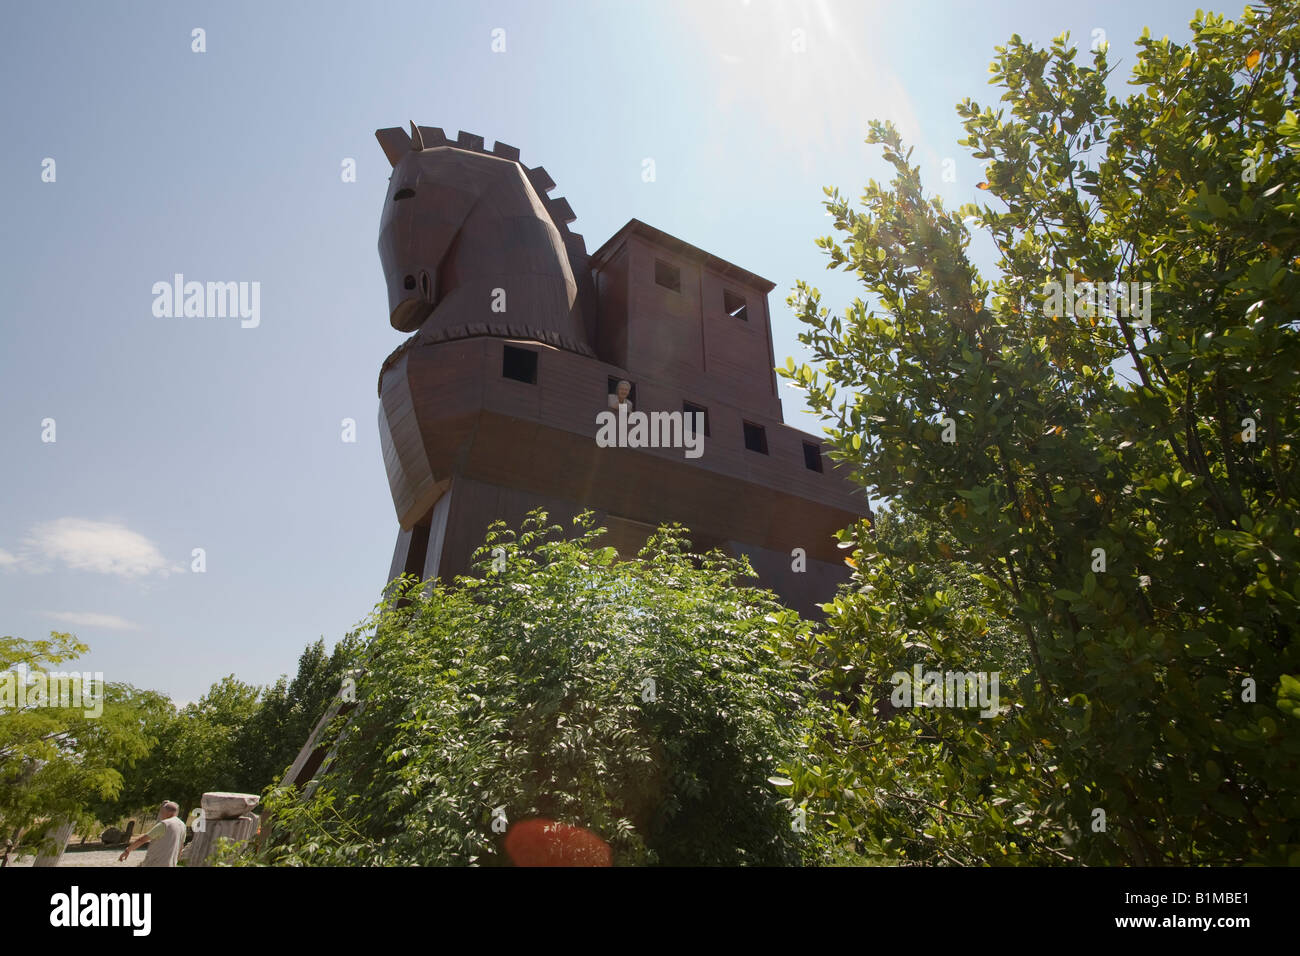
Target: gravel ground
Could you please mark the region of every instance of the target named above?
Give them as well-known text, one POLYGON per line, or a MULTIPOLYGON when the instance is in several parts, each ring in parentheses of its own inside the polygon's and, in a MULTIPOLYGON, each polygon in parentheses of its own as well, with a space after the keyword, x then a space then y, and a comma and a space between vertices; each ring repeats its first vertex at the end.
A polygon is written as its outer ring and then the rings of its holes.
MULTIPOLYGON (((126 862, 119 862, 118 858, 124 847, 106 848, 100 843, 87 842, 84 846, 75 843, 67 848, 60 864, 61 867, 135 867, 143 862, 147 848, 142 848, 133 852, 126 862)), ((15 859, 11 857, 8 867, 31 867, 35 860, 34 855, 15 859)))

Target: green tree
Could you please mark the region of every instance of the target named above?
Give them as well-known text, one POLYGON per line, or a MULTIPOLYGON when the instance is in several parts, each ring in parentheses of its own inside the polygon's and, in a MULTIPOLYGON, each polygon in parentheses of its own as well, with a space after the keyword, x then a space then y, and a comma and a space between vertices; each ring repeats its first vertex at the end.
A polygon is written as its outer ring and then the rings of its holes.
POLYGON ((235 749, 245 779, 254 792, 260 793, 278 779, 291 763, 330 704, 338 695, 345 678, 358 662, 360 638, 350 634, 327 655, 323 639, 308 645, 300 656, 297 673, 291 682, 283 674, 276 684, 264 690, 259 708, 237 735, 235 749))
POLYGON ((69 633, 52 633, 49 640, 28 641, 7 636, 0 639, 0 675, 13 699, 0 699, 0 832, 5 862, 20 833, 30 828, 66 822, 89 826, 94 820, 96 807, 119 793, 123 784, 122 769, 146 755, 153 742, 146 730, 146 715, 159 705, 160 696, 121 684, 97 685, 98 681, 84 682, 79 676, 66 678, 64 692, 35 695, 28 689, 32 682, 44 687, 49 676, 68 674, 54 667, 81 657, 89 648, 69 633))
MULTIPOLYGON (((979 566, 957 556, 962 545, 947 525, 907 512, 898 501, 876 511, 870 529, 872 546, 892 567, 900 598, 918 607, 934 601, 937 612, 947 607, 963 608, 979 605, 984 598, 984 586, 979 579, 979 566)), ((1024 642, 1009 609, 1004 607, 997 613, 990 613, 984 623, 988 632, 982 635, 980 659, 991 667, 1001 671, 1004 679, 1017 679, 1027 673, 1030 663, 1024 642)))
POLYGON ((305 802, 291 789, 270 797, 276 835, 261 857, 271 862, 305 864, 499 864, 507 862, 503 829, 539 819, 582 828, 610 847, 616 864, 765 864, 797 862, 807 842, 769 779, 779 761, 793 758, 805 713, 806 669, 793 664, 791 638, 806 626, 765 592, 736 584, 748 566, 718 553, 692 555, 679 529, 660 529, 635 561, 619 561, 612 548, 600 548, 589 518, 580 519, 572 540, 535 511, 519 533, 494 525, 472 576, 408 586, 392 593, 378 608, 356 711, 326 736, 334 751, 305 802), (496 568, 492 548, 504 549, 504 569, 496 568))
POLYGON ((127 789, 117 802, 118 815, 154 809, 165 800, 177 801, 183 814, 198 806, 202 793, 212 791, 259 792, 241 756, 240 741, 246 727, 256 718, 260 704, 261 688, 240 681, 231 674, 214 683, 200 699, 179 709, 153 714, 150 726, 159 741, 131 772, 127 789))
POLYGON ((980 602, 939 616, 899 598, 905 570, 858 533, 858 587, 834 602, 827 632, 807 652, 881 677, 920 639, 942 665, 972 661, 988 617, 1013 616, 1034 676, 1009 689, 1003 715, 986 721, 938 708, 878 721, 843 708, 816 761, 791 769, 793 798, 821 799, 822 818, 844 838, 914 859, 1169 863, 1300 862, 1300 665, 1296 636, 1300 557, 1295 447, 1300 426, 1297 118, 1295 108, 1300 28, 1293 2, 1249 7, 1238 22, 1197 12, 1187 45, 1142 34, 1127 98, 1109 95, 1107 50, 1081 65, 1065 36, 1041 50, 1013 36, 991 65, 1002 106, 959 105, 971 151, 986 164, 988 203, 952 211, 922 193, 920 175, 893 128, 874 123, 869 137, 896 171, 888 187, 871 181, 857 209, 833 190, 826 205, 843 240, 820 239, 833 266, 856 272, 870 296, 833 317, 802 282, 792 297, 818 368, 785 369, 829 423, 836 456, 877 495, 951 530, 956 557, 979 568, 980 602), (1062 287, 1115 282, 1150 283, 1149 325, 1138 301, 1062 310, 1062 287), (969 228, 981 229, 997 249, 997 274, 983 278, 968 258, 969 228))
POLYGON ((300 657, 297 673, 292 681, 282 675, 275 685, 263 689, 238 681, 232 674, 212 686, 200 701, 179 710, 158 694, 147 712, 147 735, 159 744, 147 757, 121 770, 125 783, 117 797, 97 804, 94 811, 104 821, 143 811, 152 811, 166 799, 177 800, 184 810, 197 806, 203 791, 221 790, 260 793, 273 784, 292 761, 342 684, 343 677, 355 665, 360 639, 351 634, 327 654, 322 640, 307 646, 300 657))
POLYGON ((177 709, 168 696, 155 691, 140 691, 130 688, 138 728, 148 747, 143 754, 124 755, 112 767, 121 776, 122 786, 110 794, 91 801, 87 809, 100 824, 111 824, 138 812, 151 816, 168 796, 154 791, 150 784, 157 770, 158 756, 156 749, 166 739, 176 719, 177 709))

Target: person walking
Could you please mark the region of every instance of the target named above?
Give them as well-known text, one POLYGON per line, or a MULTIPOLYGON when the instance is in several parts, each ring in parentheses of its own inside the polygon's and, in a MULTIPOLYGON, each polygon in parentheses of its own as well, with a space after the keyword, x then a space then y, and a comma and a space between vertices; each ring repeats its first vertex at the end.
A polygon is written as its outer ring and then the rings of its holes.
POLYGON ((139 848, 147 843, 149 847, 142 865, 146 867, 156 866, 167 867, 175 867, 184 842, 186 829, 184 824, 178 817, 179 807, 175 802, 167 801, 161 805, 158 822, 149 830, 127 846, 120 856, 118 861, 126 861, 131 851, 139 848))

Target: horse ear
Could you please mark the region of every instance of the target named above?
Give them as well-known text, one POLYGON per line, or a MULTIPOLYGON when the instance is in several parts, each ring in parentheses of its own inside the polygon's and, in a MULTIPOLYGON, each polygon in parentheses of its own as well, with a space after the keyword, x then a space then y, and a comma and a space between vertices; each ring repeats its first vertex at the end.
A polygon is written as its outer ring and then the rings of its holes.
POLYGON ((410 138, 404 129, 399 128, 388 128, 376 130, 375 135, 391 165, 395 167, 412 147, 410 138))
POLYGON ((411 120, 410 125, 411 132, 410 136, 411 142, 411 149, 417 151, 422 151, 426 148, 419 127, 411 120))

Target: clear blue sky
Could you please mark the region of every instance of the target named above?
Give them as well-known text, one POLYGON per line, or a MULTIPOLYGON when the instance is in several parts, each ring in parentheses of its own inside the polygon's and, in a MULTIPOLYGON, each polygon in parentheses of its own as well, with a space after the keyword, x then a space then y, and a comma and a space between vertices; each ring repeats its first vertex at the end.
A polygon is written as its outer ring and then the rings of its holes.
MULTIPOLYGON (((798 2, 691 0, 680 3, 9 3, 0 15, 3 336, 0 341, 0 633, 33 639, 69 629, 92 647, 76 666, 191 701, 227 672, 260 684, 293 670, 303 645, 323 635, 331 645, 371 608, 384 581, 397 528, 378 445, 376 379, 380 362, 404 337, 390 328, 375 240, 389 169, 372 131, 414 121, 517 145, 527 165, 544 164, 573 207, 590 251, 633 216, 771 279, 776 361, 800 352, 785 297, 798 277, 819 285, 836 308, 856 291, 843 277, 828 276, 813 239, 829 231, 821 187, 835 184, 853 196, 885 167, 862 141, 868 119, 892 118, 915 149, 928 186, 954 204, 974 199, 982 168, 956 145, 962 134, 953 106, 965 96, 993 103, 987 69, 995 47, 1015 32, 1040 45, 1068 29, 1084 51, 1103 29, 1126 80, 1141 27, 1182 40, 1197 2, 798 2), (155 318, 151 286, 180 272, 192 280, 261 282, 261 321, 155 318), (341 419, 357 420, 357 443, 341 442, 341 419), (206 549, 207 572, 190 572, 192 548, 206 549), (957 182, 939 181, 944 157, 956 160, 957 182), (206 30, 206 53, 190 51, 194 27, 206 30), (341 162, 356 159, 357 182, 341 182, 341 162), (44 418, 56 420, 56 443, 41 442, 44 418), (56 160, 56 182, 40 181, 44 158, 56 160), (645 157, 655 159, 657 181, 641 181, 645 157), (493 29, 505 30, 506 52, 492 52, 493 29)), ((793 391, 784 390, 787 422, 817 431, 793 391)))

